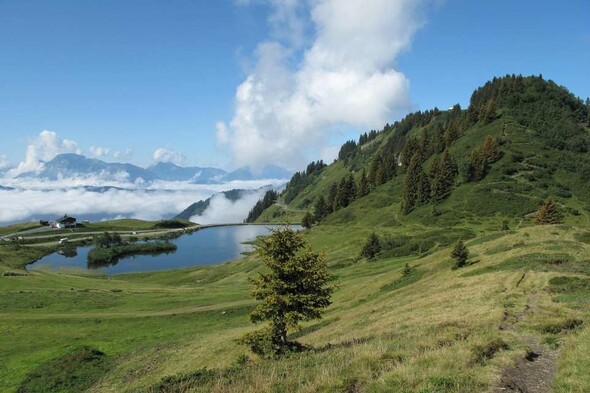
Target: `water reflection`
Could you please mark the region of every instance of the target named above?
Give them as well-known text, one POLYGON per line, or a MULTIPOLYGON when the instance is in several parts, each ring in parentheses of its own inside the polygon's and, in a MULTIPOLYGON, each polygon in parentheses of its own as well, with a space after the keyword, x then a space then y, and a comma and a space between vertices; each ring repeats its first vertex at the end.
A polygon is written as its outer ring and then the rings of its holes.
MULTIPOLYGON (((71 268, 96 269, 107 274, 113 274, 182 268, 221 263, 241 258, 243 253, 252 251, 252 245, 243 243, 253 241, 258 236, 268 235, 270 231, 282 227, 278 226, 245 225, 241 226, 230 226, 207 228, 170 240, 177 245, 177 253, 166 253, 154 255, 139 255, 132 257, 120 258, 114 263, 102 266, 92 265, 87 262, 87 255, 92 246, 80 247, 76 250, 62 253, 62 255, 55 253, 45 257, 27 267, 32 270, 39 269, 56 269, 71 268)), ((301 229, 297 225, 294 229, 301 229)))

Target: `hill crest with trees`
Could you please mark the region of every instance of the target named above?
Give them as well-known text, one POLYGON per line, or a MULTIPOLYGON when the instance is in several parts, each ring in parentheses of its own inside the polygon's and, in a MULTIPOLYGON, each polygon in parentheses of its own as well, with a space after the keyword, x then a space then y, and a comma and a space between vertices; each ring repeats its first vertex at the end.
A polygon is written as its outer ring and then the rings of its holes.
MULTIPOLYGON (((312 215, 314 222, 352 220, 348 213, 335 214, 356 201, 369 204, 373 191, 387 189, 385 205, 399 205, 401 220, 411 220, 415 216, 455 216, 451 221, 459 222, 484 216, 500 215, 507 219, 521 219, 530 216, 547 197, 553 197, 564 214, 580 215, 582 210, 590 211, 590 157, 586 154, 590 148, 590 101, 577 98, 565 88, 540 76, 507 75, 500 78, 495 78, 473 91, 469 107, 463 110, 458 104, 446 111, 435 109, 412 113, 380 130, 374 130, 361 134, 358 141, 350 140, 343 144, 335 161, 329 167, 320 161, 309 164, 306 171, 295 174, 278 199, 291 209, 312 215), (490 195, 495 197, 490 204, 490 195)), ((257 221, 280 221, 287 214, 274 204, 257 221)), ((380 208, 373 205, 366 208, 380 208)))

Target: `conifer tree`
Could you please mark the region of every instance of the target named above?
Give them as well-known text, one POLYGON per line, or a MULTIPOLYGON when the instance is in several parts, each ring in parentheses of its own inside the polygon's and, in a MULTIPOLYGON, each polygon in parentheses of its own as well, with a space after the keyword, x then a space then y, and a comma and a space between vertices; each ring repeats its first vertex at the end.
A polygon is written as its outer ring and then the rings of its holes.
POLYGON ((423 129, 422 132, 420 140, 420 149, 422 156, 423 154, 422 161, 423 161, 427 159, 431 154, 431 147, 430 138, 426 129, 423 129))
POLYGON ((326 201, 323 195, 320 195, 320 196, 316 202, 314 207, 315 221, 318 222, 324 219, 329 213, 326 205, 326 201))
POLYGON ((270 237, 261 239, 255 251, 268 270, 249 279, 253 286, 252 295, 256 300, 260 301, 250 315, 250 320, 255 323, 269 320, 270 327, 244 335, 238 342, 248 345, 257 354, 268 357, 278 357, 293 349, 301 348, 299 344, 288 340, 288 331, 297 329, 301 321, 321 318, 325 308, 331 304, 330 298, 334 287, 327 285, 331 277, 327 270, 324 256, 313 252, 301 234, 289 228, 274 231, 270 237))
POLYGON ((337 209, 338 211, 337 202, 338 186, 336 183, 332 183, 330 187, 326 201, 326 208, 327 214, 334 213, 337 209))
POLYGON ((382 164, 380 155, 375 155, 375 156, 371 162, 369 173, 367 178, 369 186, 373 188, 379 185, 377 178, 383 170, 382 168, 382 164))
POLYGON ((489 163, 493 163, 497 161, 501 158, 501 153, 499 149, 499 143, 497 139, 492 137, 493 136, 487 135, 482 148, 482 152, 485 156, 488 162, 489 163))
POLYGON ((360 176, 357 188, 357 192, 356 194, 357 198, 361 198, 365 196, 369 193, 369 182, 366 173, 365 169, 363 167, 363 169, 360 176))
POLYGON ((456 261, 455 266, 456 268, 460 268, 465 266, 469 255, 469 252, 467 248, 461 240, 456 242, 456 243, 450 255, 456 261))
POLYGON ((357 192, 356 184, 353 176, 351 172, 348 177, 346 181, 346 189, 348 200, 348 204, 352 203, 355 200, 357 192))
POLYGON ((436 203, 440 201, 451 192, 454 186, 456 177, 458 173, 458 169, 456 164, 451 157, 449 151, 445 150, 441 158, 437 163, 438 167, 435 171, 435 174, 430 174, 431 182, 431 193, 432 201, 436 203))
POLYGON ((440 153, 444 151, 446 147, 445 132, 444 128, 440 125, 436 128, 433 144, 434 150, 436 153, 440 153))
POLYGON ((466 179, 469 182, 477 181, 483 179, 486 175, 489 169, 487 157, 483 154, 482 149, 474 149, 471 153, 467 168, 466 179))
POLYGON ((335 205, 335 211, 345 207, 348 206, 349 202, 349 195, 347 187, 347 183, 346 178, 342 177, 338 185, 337 191, 337 195, 335 205))
POLYGON ((417 187, 416 191, 417 193, 416 197, 417 203, 416 205, 423 205, 429 203, 431 197, 431 193, 430 184, 428 177, 421 168, 420 169, 417 175, 417 187))
POLYGON ((419 148, 419 144, 415 138, 407 138, 404 143, 403 148, 401 152, 400 158, 403 168, 407 168, 410 164, 410 163, 416 152, 419 148))
POLYGON ((555 203, 552 197, 550 195, 539 208, 535 215, 535 224, 540 225, 553 224, 557 224, 561 223, 561 216, 555 203))
POLYGON ((430 181, 431 185, 431 188, 433 192, 437 186, 436 184, 438 180, 440 177, 439 173, 440 169, 440 163, 439 159, 436 155, 431 162, 431 164, 428 173, 428 177, 430 181))
POLYGON ((361 251, 361 256, 370 259, 374 258, 381 250, 381 245, 379 237, 374 233, 371 233, 361 251))
POLYGON ((415 207, 423 203, 429 202, 430 194, 428 180, 428 178, 422 170, 422 164, 421 164, 419 155, 417 152, 412 158, 406 172, 402 189, 402 211, 406 214, 410 212, 415 207))
POLYGON ((493 122, 497 117, 496 108, 496 103, 494 99, 493 98, 489 100, 488 100, 483 111, 482 110, 480 116, 482 116, 481 120, 486 124, 493 122))
POLYGON ((384 183, 394 178, 397 172, 397 161, 395 156, 396 155, 391 152, 385 156, 384 160, 384 178, 385 178, 383 182, 384 183))
POLYGON ((446 146, 449 146, 460 137, 460 135, 459 126, 457 121, 452 121, 445 131, 445 138, 446 146))

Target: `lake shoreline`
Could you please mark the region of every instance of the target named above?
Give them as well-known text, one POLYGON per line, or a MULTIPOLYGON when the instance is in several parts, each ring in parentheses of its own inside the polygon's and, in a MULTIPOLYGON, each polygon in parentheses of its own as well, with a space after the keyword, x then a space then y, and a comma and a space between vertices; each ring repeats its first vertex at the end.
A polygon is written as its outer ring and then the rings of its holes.
MULTIPOLYGON (((131 236, 132 240, 139 241, 148 240, 166 240, 178 247, 176 251, 156 255, 140 252, 118 258, 105 258, 115 263, 102 265, 94 263, 90 254, 94 248, 89 242, 79 247, 74 243, 69 243, 70 252, 60 254, 55 252, 25 266, 28 272, 49 268, 50 270, 79 269, 101 273, 111 276, 128 273, 136 273, 171 270, 220 264, 240 260, 244 255, 253 251, 257 237, 270 235, 271 230, 286 226, 274 224, 245 224, 241 223, 236 225, 228 224, 215 224, 192 227, 190 231, 177 230, 158 236, 140 237, 131 236)), ((301 228, 297 223, 296 227, 301 228)), ((286 225, 292 227, 295 225, 286 225)))

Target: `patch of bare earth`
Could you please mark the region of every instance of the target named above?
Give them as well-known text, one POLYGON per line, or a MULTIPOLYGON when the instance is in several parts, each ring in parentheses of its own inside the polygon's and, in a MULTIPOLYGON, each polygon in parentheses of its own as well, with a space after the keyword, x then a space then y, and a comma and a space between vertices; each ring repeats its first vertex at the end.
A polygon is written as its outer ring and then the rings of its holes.
MULTIPOLYGON (((515 316, 515 320, 511 322, 506 321, 499 329, 511 332, 530 348, 524 358, 518 359, 514 367, 504 369, 499 383, 492 392, 496 393, 505 392, 532 393, 551 393, 555 376, 557 360, 559 355, 559 351, 540 344, 537 338, 522 333, 516 330, 516 324, 535 310, 536 296, 533 296, 526 305, 525 310, 515 316)), ((525 275, 523 274, 517 285, 523 280, 525 275)))

